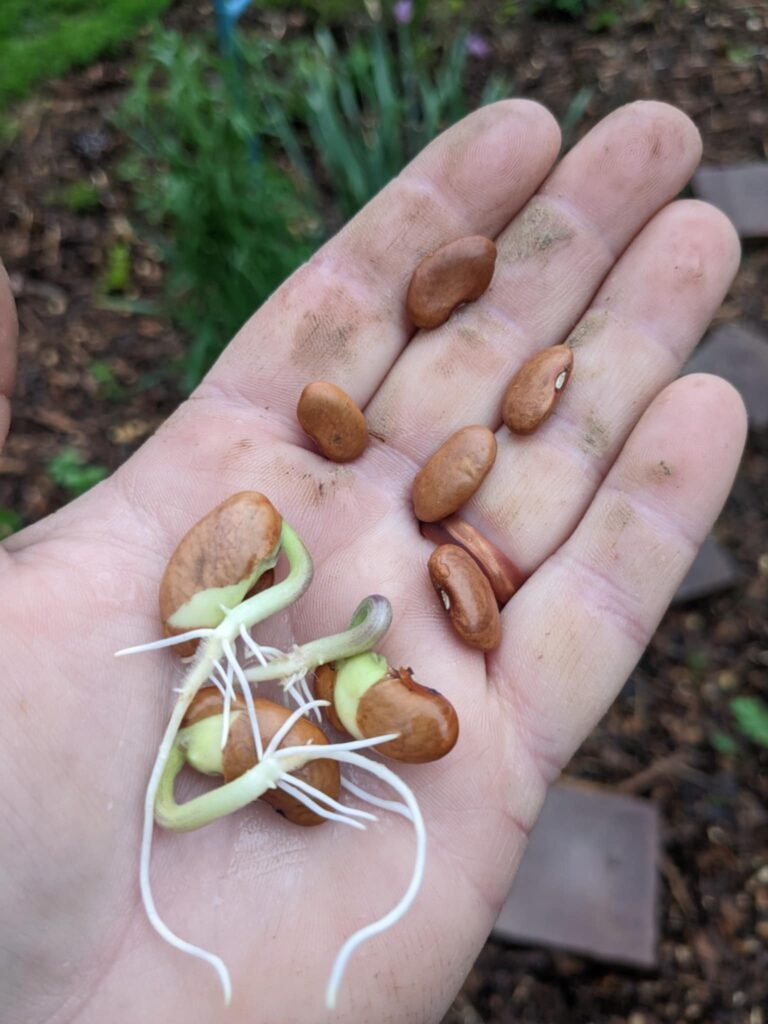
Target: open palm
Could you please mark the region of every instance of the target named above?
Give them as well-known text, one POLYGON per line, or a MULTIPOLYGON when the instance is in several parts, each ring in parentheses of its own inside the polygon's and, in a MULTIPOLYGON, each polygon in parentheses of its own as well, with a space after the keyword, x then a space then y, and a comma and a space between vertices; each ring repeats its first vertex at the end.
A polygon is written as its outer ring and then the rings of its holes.
MULTIPOLYGON (((739 397, 718 378, 693 376, 671 383, 719 304, 738 265, 738 244, 731 226, 712 207, 675 198, 700 158, 698 134, 681 112, 654 102, 626 106, 605 120, 555 167, 560 139, 555 121, 536 104, 510 100, 475 113, 439 138, 251 319, 195 394, 124 467, 90 493, 0 548, 2 791, 0 990, 7 1020, 37 1023, 165 1020, 194 1024, 224 1019, 219 985, 208 967, 163 944, 144 918, 136 883, 143 791, 180 676, 178 658, 165 650, 116 661, 114 650, 158 636, 157 586, 169 553, 193 522, 234 491, 262 490, 301 536, 315 560, 315 582, 294 607, 257 627, 256 638, 283 647, 341 630, 361 597, 382 592, 393 604, 394 622, 381 651, 454 702, 462 724, 458 745, 444 761, 398 769, 420 801, 430 839, 425 883, 408 917, 355 952, 334 1015, 323 1008, 324 988, 336 951, 351 932, 387 911, 400 897, 412 870, 413 832, 402 818, 384 815, 363 834, 332 823, 316 829, 295 828, 259 804, 193 834, 156 836, 152 873, 158 908, 176 932, 223 957, 231 970, 235 997, 226 1019, 237 1022, 439 1021, 493 924, 549 785, 609 704, 639 656, 728 492, 743 444, 745 421, 739 397), (414 473, 452 431, 471 422, 500 427, 500 400, 509 377, 530 353, 568 338, 575 351, 574 377, 554 416, 529 439, 499 429, 496 466, 462 515, 510 557, 528 580, 504 609, 501 649, 486 657, 456 641, 426 576, 429 543, 421 537, 408 500, 414 473), (437 330, 413 337, 403 309, 408 280, 421 256, 465 233, 496 237, 500 255, 490 291, 437 330), (339 383, 365 409, 373 439, 363 458, 346 467, 318 457, 294 420, 300 388, 315 378, 339 383)), ((0 292, 1 384, 9 391, 13 365, 11 300, 0 292)), ((7 403, 0 397, 0 440, 7 429, 7 403)))

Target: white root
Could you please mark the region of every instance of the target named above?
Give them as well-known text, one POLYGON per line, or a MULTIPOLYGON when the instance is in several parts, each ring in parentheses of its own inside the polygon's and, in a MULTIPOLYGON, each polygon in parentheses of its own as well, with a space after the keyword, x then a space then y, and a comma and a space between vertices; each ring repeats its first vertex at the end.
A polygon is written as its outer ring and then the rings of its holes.
POLYGON ((240 635, 243 642, 264 668, 267 664, 267 660, 258 644, 253 639, 248 632, 244 624, 240 628, 240 635))
MULTIPOLYGON (((257 799, 275 785, 321 816, 358 829, 366 827, 360 819, 377 820, 375 815, 358 808, 347 807, 291 774, 312 760, 330 759, 353 765, 371 773, 392 787, 404 800, 403 804, 383 800, 351 784, 346 787, 369 803, 404 813, 416 832, 416 851, 412 877, 404 895, 390 912, 356 932, 344 943, 335 960, 326 991, 326 1005, 332 1010, 349 960, 359 945, 396 924, 407 912, 414 900, 423 879, 426 848, 426 833, 419 807, 410 789, 390 769, 359 754, 358 750, 383 744, 396 738, 396 733, 374 737, 329 745, 311 744, 266 750, 262 761, 237 779, 178 808, 181 813, 208 798, 216 802, 215 813, 206 810, 204 820, 196 819, 201 824, 240 808, 257 799)), ((227 1004, 231 998, 231 983, 226 967, 220 958, 178 937, 164 923, 157 912, 149 885, 149 859, 151 850, 153 803, 157 788, 153 771, 145 810, 145 833, 142 845, 141 878, 142 895, 149 920, 158 933, 175 948, 204 960, 213 966, 221 981, 227 1004)), ((166 737, 172 735, 170 726, 162 745, 157 764, 164 765, 167 759, 164 749, 166 737)), ((186 828, 197 827, 189 820, 180 826, 176 817, 176 827, 186 828)), ((185 690, 192 688, 195 679, 192 673, 185 690)), ((299 708, 291 717, 296 721, 302 715, 299 708)), ((317 700, 313 705, 322 706, 323 702, 317 700)))
POLYGON ((196 629, 174 636, 151 642, 122 649, 115 652, 115 657, 120 657, 173 646, 184 643, 190 640, 208 638, 212 636, 215 631, 209 628, 196 629))
MULTIPOLYGON (((207 628, 194 629, 174 637, 124 649, 116 653, 123 655, 173 646, 192 639, 205 639, 194 655, 160 744, 145 793, 139 875, 142 900, 150 923, 169 944, 211 964, 219 976, 227 1005, 231 999, 231 984, 228 971, 220 958, 176 936, 160 919, 151 890, 150 865, 156 801, 160 785, 172 754, 176 751, 175 742, 185 714, 197 692, 211 677, 216 661, 225 653, 244 690, 253 726, 258 734, 250 688, 234 656, 232 644, 240 633, 241 625, 253 626, 293 603, 309 587, 312 577, 312 561, 303 544, 286 521, 281 524, 280 548, 286 553, 290 567, 289 574, 281 583, 244 601, 236 607, 227 611, 223 620, 215 629, 207 628)), ((258 765, 255 777, 238 780, 210 793, 215 805, 221 789, 226 790, 226 800, 241 799, 240 807, 256 798, 267 788, 273 787, 282 773, 276 766, 258 765), (242 792, 260 788, 258 792, 242 792)), ((228 808, 214 816, 230 812, 228 808)), ((260 735, 257 747, 261 750, 260 735)))
POLYGON ((227 640, 223 640, 223 647, 229 666, 236 676, 244 697, 250 722, 258 760, 263 760, 263 745, 250 686, 237 659, 232 644, 227 640))
MULTIPOLYGON (((328 820, 332 820, 364 831, 366 826, 360 822, 346 815, 336 813, 323 807, 293 784, 298 780, 292 779, 291 784, 281 779, 277 787, 303 804, 309 809, 320 816, 328 820)), ((320 793, 313 787, 309 787, 310 791, 320 793)))
POLYGON ((216 671, 220 674, 223 684, 223 690, 220 686, 223 698, 222 721, 222 731, 220 743, 220 749, 223 751, 227 743, 231 720, 231 703, 234 696, 233 682, 234 674, 234 670, 231 664, 228 664, 226 672, 218 661, 215 664, 216 671))
POLYGON ((157 910, 151 888, 150 867, 154 820, 154 806, 160 780, 184 715, 195 693, 207 681, 216 657, 215 651, 203 650, 191 667, 161 742, 145 794, 142 838, 140 856, 140 888, 143 903, 149 922, 163 939, 176 948, 209 963, 217 973, 223 989, 226 1004, 230 1004, 232 992, 230 974, 221 958, 177 936, 162 920, 157 910))
MULTIPOLYGON (((328 757, 360 767, 386 782, 402 796, 416 835, 416 850, 413 873, 405 894, 392 910, 381 918, 357 931, 346 941, 336 957, 326 990, 326 1006, 331 1010, 335 1008, 336 1000, 343 976, 351 955, 362 943, 394 926, 410 908, 418 892, 423 878, 426 856, 426 831, 418 804, 410 788, 390 769, 355 752, 352 748, 364 744, 368 746, 378 745, 386 741, 384 737, 377 737, 372 741, 358 741, 315 748, 312 758, 328 757)), ((279 749, 273 756, 277 759, 292 758, 302 753, 306 756, 309 752, 308 747, 279 749)), ((364 800, 368 797, 364 790, 358 790, 364 800)))
MULTIPOLYGON (((302 706, 292 713, 275 732, 265 752, 264 756, 268 758, 272 756, 277 750, 284 739, 301 718, 304 717, 305 708, 302 706)), ((328 701, 313 701, 312 705, 327 706, 328 701)))
POLYGON ((301 789, 312 795, 323 802, 330 808, 343 813, 349 817, 357 817, 374 822, 378 820, 377 816, 371 813, 358 808, 349 807, 342 804, 329 795, 320 790, 318 790, 300 778, 292 776, 290 786, 301 789))
POLYGON ((410 812, 407 806, 399 802, 387 800, 376 796, 368 792, 347 779, 341 778, 341 786, 357 797, 391 813, 396 813, 412 821, 410 812))

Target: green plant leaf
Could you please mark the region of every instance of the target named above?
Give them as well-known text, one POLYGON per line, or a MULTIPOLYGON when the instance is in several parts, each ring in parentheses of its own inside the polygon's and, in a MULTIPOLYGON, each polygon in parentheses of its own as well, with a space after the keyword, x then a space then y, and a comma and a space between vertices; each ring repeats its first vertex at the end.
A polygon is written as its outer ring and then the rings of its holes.
POLYGON ((129 246, 124 241, 114 241, 107 252, 107 263, 100 280, 99 287, 100 291, 105 294, 120 294, 126 292, 129 286, 131 262, 129 246))
POLYGON ((730 700, 730 708, 743 735, 754 742, 768 749, 768 704, 759 697, 738 697, 730 700))
POLYGON ((709 735, 709 741, 714 750, 723 755, 732 755, 738 752, 739 748, 738 744, 732 737, 725 733, 720 731, 716 731, 709 735))
POLYGON ((5 539, 23 527, 23 521, 21 516, 13 510, 4 506, 0 506, 0 541, 5 539))
POLYGON ((122 46, 134 36, 143 23, 169 6, 170 0, 105 0, 97 5, 91 0, 37 0, 32 4, 27 0, 1 0, 0 5, 0 109, 9 99, 22 97, 37 81, 61 76, 72 67, 85 65, 95 60, 100 54, 122 46))
POLYGON ((83 213, 94 211, 100 206, 101 194, 97 186, 86 180, 79 180, 70 183, 59 190, 53 198, 74 212, 83 213))
POLYGON ((99 396, 109 400, 116 401, 124 399, 127 394, 127 390, 118 380, 109 364, 98 360, 93 360, 88 367, 88 374, 97 386, 99 396))
MULTIPOLYGON (((254 33, 237 37, 236 57, 220 58, 208 39, 183 38, 167 30, 154 32, 115 120, 134 145, 120 172, 130 184, 149 231, 159 232, 164 265, 165 304, 188 339, 182 372, 185 388, 193 387, 237 329, 341 220, 352 216, 440 131, 469 111, 463 82, 467 42, 462 34, 445 49, 432 47, 411 25, 391 25, 384 19, 352 39, 319 26, 314 37, 276 42, 254 33)), ((105 272, 104 291, 120 292, 129 282, 118 266, 105 272)), ((511 89, 500 79, 493 79, 488 95, 509 95, 511 89)))
POLYGON ((47 472, 51 480, 74 497, 79 496, 104 479, 108 476, 107 468, 98 464, 90 464, 86 463, 83 455, 75 449, 65 448, 49 461, 47 467, 47 472))

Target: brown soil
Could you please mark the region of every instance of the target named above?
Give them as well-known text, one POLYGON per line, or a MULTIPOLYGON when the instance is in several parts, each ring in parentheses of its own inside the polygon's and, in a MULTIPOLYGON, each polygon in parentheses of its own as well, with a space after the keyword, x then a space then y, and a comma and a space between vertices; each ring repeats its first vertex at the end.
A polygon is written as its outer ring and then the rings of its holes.
MULTIPOLYGON (((665 824, 659 970, 642 974, 608 968, 568 955, 516 949, 489 942, 447 1019, 453 1023, 531 1021, 564 1024, 700 1021, 767 1024, 768 1009, 768 751, 739 736, 728 706, 732 696, 766 694, 768 656, 768 434, 751 434, 741 474, 715 533, 741 566, 743 582, 729 594, 670 611, 619 700, 573 761, 570 774, 608 785, 619 785, 657 802, 665 824), (720 731, 738 741, 737 754, 717 754, 709 739, 720 731)), ((159 299, 163 267, 114 171, 125 145, 108 120, 130 74, 130 52, 121 60, 102 62, 48 86, 20 110, 20 134, 0 157, 0 253, 10 274, 20 317, 20 362, 12 431, 0 459, 0 507, 13 508, 29 523, 58 508, 69 496, 51 481, 45 465, 61 449, 74 446, 89 460, 114 469, 142 442, 182 399, 173 369, 184 343, 167 319, 146 310, 159 299), (131 264, 127 293, 109 298, 100 286, 116 242, 127 244, 131 264), (61 199, 63 187, 89 179, 99 191, 96 209, 76 215, 61 199), (120 300, 131 312, 104 307, 120 300)), ((491 23, 496 4, 485 4, 485 34, 495 47, 490 63, 515 79, 518 93, 541 100, 561 118, 582 85, 595 90, 574 138, 619 104, 648 96, 671 101, 693 116, 703 133, 706 161, 719 164, 768 157, 768 6, 764 3, 688 3, 647 2, 610 33, 594 36, 567 22, 532 22, 501 30, 491 23)), ((768 244, 752 244, 718 319, 768 320, 768 244)), ((197 24, 202 12, 185 7, 170 14, 172 22, 197 24)), ((474 63, 477 84, 488 64, 474 63)))

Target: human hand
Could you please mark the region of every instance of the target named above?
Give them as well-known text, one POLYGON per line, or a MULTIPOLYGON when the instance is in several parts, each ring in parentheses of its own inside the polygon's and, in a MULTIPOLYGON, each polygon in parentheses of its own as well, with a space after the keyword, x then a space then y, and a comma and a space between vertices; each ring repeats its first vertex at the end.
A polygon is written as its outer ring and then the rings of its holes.
MULTIPOLYGON (((411 665, 420 682, 441 689, 457 708, 462 728, 457 746, 443 762, 397 769, 421 802, 429 839, 426 880, 407 918, 354 953, 334 1015, 322 1005, 327 976, 338 948, 353 931, 387 911, 401 895, 410 873, 414 835, 405 820, 384 817, 363 835, 332 825, 301 831, 259 805, 189 835, 157 834, 152 872, 158 909, 176 932, 221 955, 232 972, 234 995, 228 1021, 439 1021, 490 930, 550 783, 608 706, 636 662, 729 491, 742 447, 746 420, 739 396, 717 377, 693 376, 670 383, 717 308, 736 269, 740 249, 732 228, 717 211, 701 203, 674 200, 701 156, 697 131, 679 111, 651 102, 622 108, 599 125, 552 171, 560 142, 553 118, 533 103, 509 100, 474 114, 439 138, 251 319, 192 398, 113 477, 55 515, 9 539, 0 552, 4 684, 0 698, 3 744, 0 989, 9 1022, 208 1021, 222 1019, 221 992, 211 971, 163 944, 145 920, 136 886, 143 792, 180 674, 178 659, 166 651, 115 662, 114 650, 158 636, 157 587, 167 558, 188 526, 229 495, 245 489, 265 492, 306 543, 315 561, 315 582, 293 608, 258 627, 256 638, 283 647, 340 630, 362 596, 382 592, 394 606, 394 624, 382 647, 393 665, 411 665), (504 609, 502 647, 487 657, 455 640, 424 568, 432 545, 421 537, 409 503, 414 472, 451 432, 471 422, 497 428, 504 384, 528 354, 569 337, 576 351, 573 378, 553 417, 529 439, 498 430, 498 460, 480 491, 461 514, 509 556, 528 580, 504 609), (433 332, 412 338, 403 305, 410 274, 421 257, 449 239, 477 232, 498 239, 499 259, 490 291, 433 332), (374 438, 363 457, 346 467, 318 457, 295 421, 295 404, 304 383, 332 379, 364 406, 374 438)), ((9 391, 12 374, 10 297, 0 291, 0 390, 9 391)), ((0 439, 7 430, 7 403, 0 398, 0 439)))

